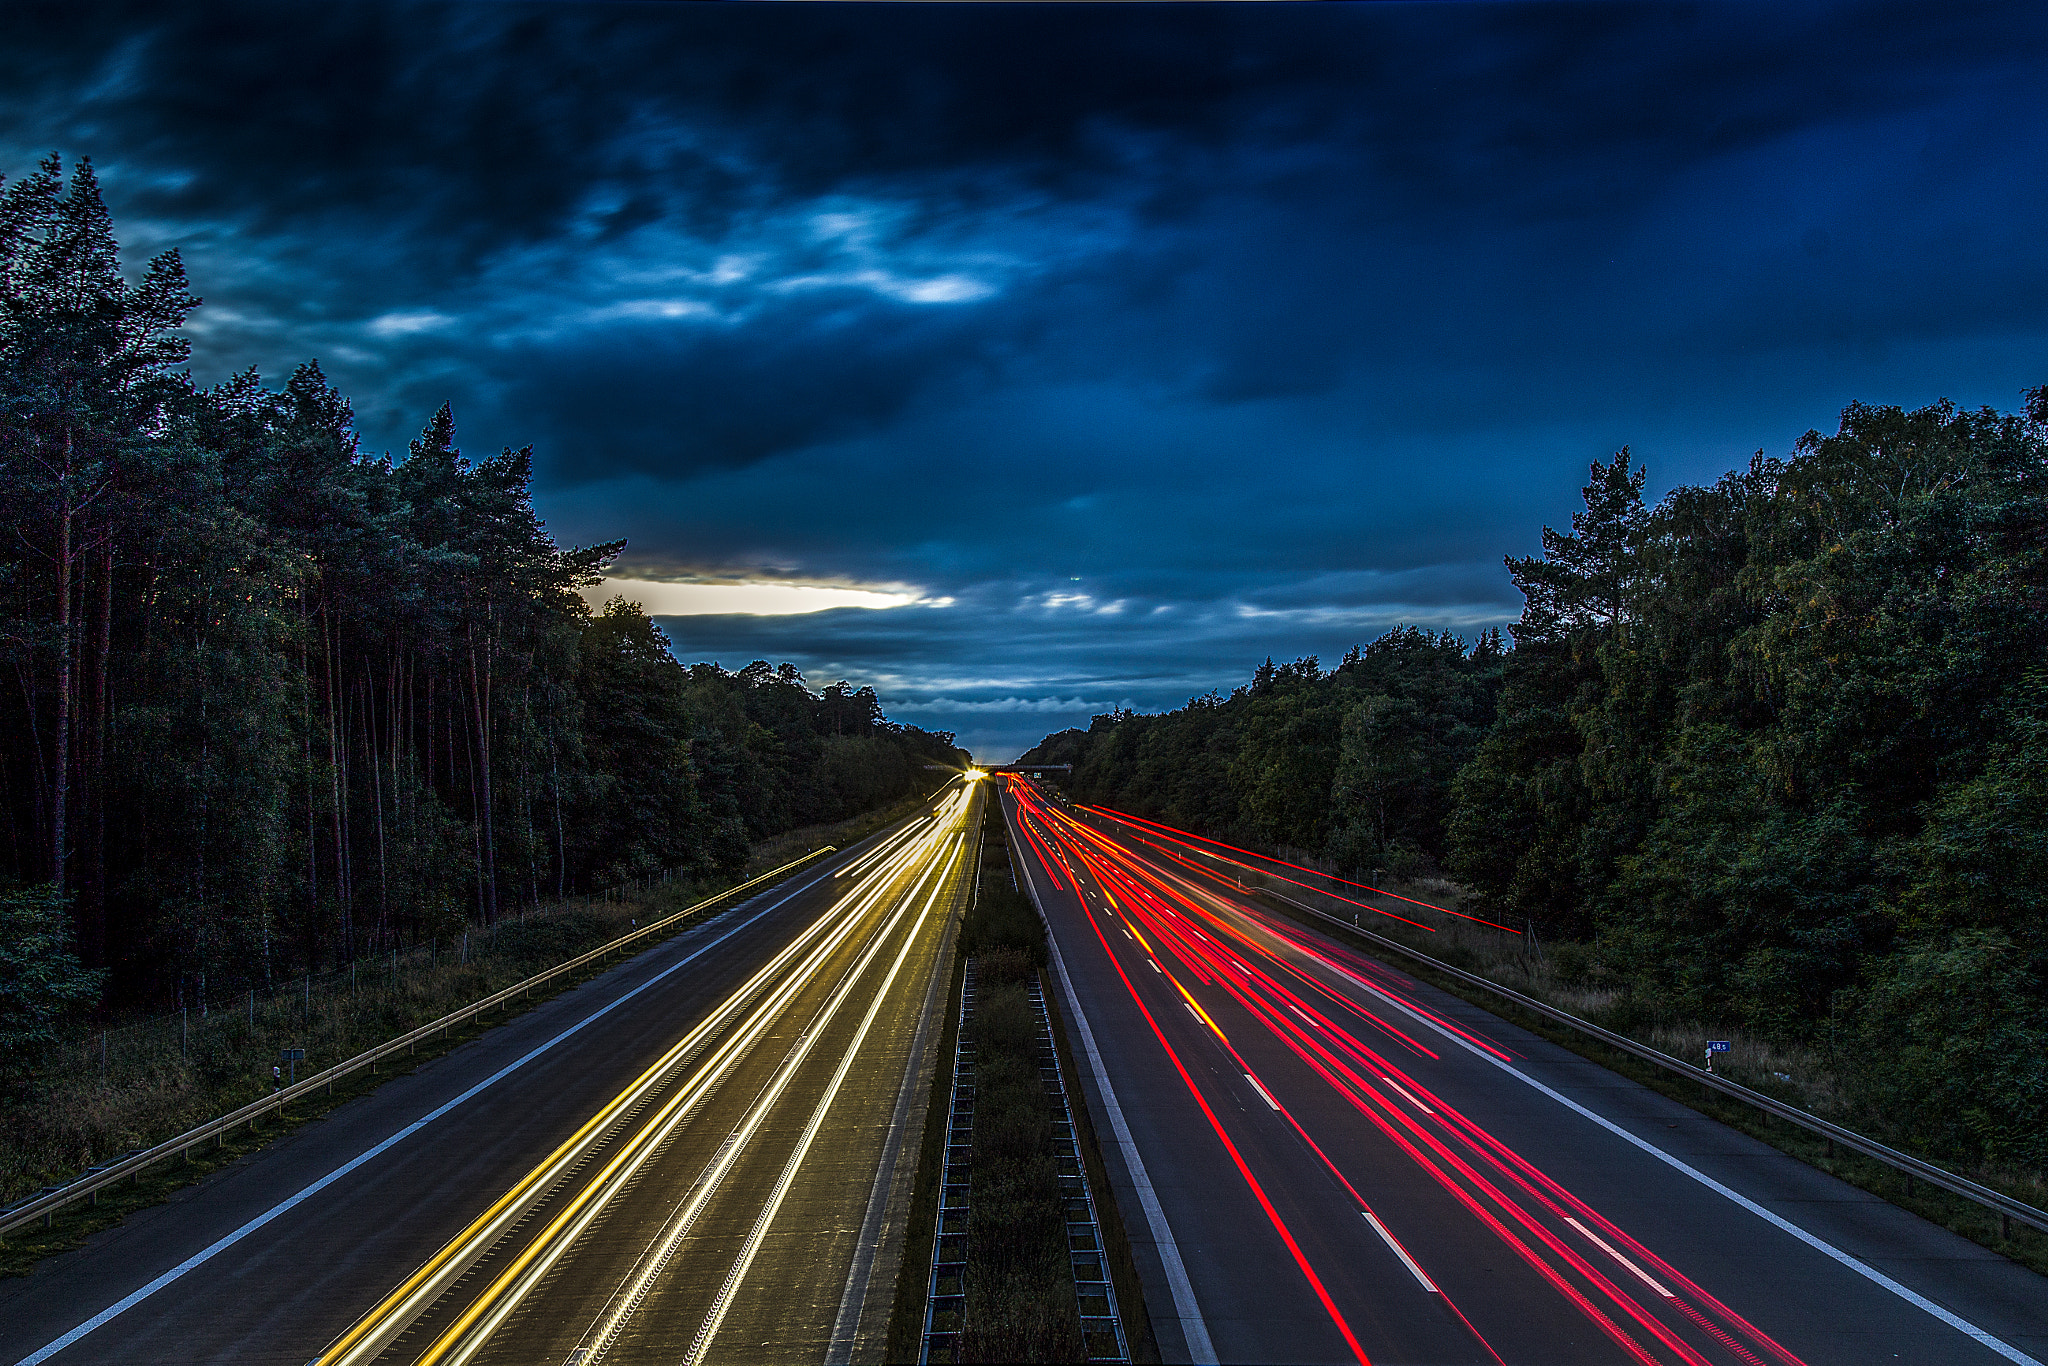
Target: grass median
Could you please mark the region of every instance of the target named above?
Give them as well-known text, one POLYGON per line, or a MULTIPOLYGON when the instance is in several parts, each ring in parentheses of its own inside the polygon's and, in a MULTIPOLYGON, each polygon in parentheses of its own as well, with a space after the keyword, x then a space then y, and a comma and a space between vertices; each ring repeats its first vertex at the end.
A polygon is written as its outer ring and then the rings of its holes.
MULTIPOLYGON (((1087 1359, 1071 1262, 1052 1103, 1041 1076, 1038 1026, 1029 988, 1036 981, 1045 994, 1057 1045, 1064 1042, 1051 985, 1043 976, 1047 956, 1043 924, 1011 877, 999 806, 991 801, 981 885, 962 925, 958 954, 975 962, 976 1000, 963 1032, 975 1045, 973 1137, 962 1330, 955 1359, 962 1362, 1081 1362, 1087 1359)), ((935 1075, 908 1246, 888 1348, 888 1360, 916 1360, 923 1323, 951 1068, 945 1065, 935 1075)), ((1128 1245, 1086 1114, 1085 1100, 1070 1081, 1069 1110, 1074 1119, 1134 1360, 1157 1360, 1128 1245)), ((949 1014, 944 1057, 951 1059, 957 1006, 949 1014)), ((1062 1046, 1063 1066, 1075 1075, 1062 1046)))

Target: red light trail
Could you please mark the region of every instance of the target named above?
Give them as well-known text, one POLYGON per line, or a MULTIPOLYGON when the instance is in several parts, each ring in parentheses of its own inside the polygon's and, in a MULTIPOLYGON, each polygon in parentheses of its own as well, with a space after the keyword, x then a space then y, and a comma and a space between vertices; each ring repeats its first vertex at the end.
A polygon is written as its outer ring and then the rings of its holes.
MULTIPOLYGON (((1079 809, 1128 825, 1142 828, 1189 848, 1204 844, 1305 873, 1334 882, 1484 925, 1511 934, 1521 935, 1522 931, 1470 914, 1416 899, 1201 836, 1153 821, 1104 808, 1082 805, 1079 809)), ((1206 856, 1330 896, 1334 899, 1434 932, 1434 928, 1333 892, 1204 850, 1196 850, 1206 856)))
MULTIPOLYGON (((1496 1363, 1503 1358, 1442 1286, 1453 1266, 1432 1274, 1361 1195, 1331 1139, 1357 1147, 1358 1129, 1316 1137, 1288 1101, 1319 1083, 1338 1096, 1369 1132, 1406 1160, 1630 1360, 1646 1364, 1801 1366, 1800 1359, 1545 1173, 1394 1060, 1439 1062, 1439 1054, 1389 1016, 1403 1015, 1507 1061, 1510 1053, 1413 999, 1381 965, 1254 905, 1213 869, 1168 847, 1186 833, 1092 807, 1085 811, 1128 828, 1122 839, 1045 802, 1030 783, 1007 779, 1023 844, 1055 886, 1073 891, 1099 945, 1177 1073, 1350 1350, 1363 1363, 1367 1354, 1332 1293, 1282 1218, 1257 1174, 1145 998, 1165 992, 1180 1002, 1263 1100, 1357 1204, 1364 1225, 1440 1300, 1496 1363), (1262 1072, 1229 1035, 1235 1030, 1280 1049, 1262 1072), (1122 959, 1140 953, 1154 970, 1133 980, 1122 959), (1105 919, 1123 933, 1113 940, 1105 919)), ((1201 855, 1249 868, 1204 849, 1201 855)))

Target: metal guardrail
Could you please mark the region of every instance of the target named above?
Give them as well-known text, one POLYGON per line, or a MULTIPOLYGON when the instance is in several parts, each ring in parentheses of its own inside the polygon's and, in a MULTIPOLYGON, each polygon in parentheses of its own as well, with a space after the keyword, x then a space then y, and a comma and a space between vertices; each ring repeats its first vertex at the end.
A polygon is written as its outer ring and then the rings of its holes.
POLYGON ((1129 1363, 1130 1354, 1085 1158, 1073 1120, 1072 1101, 1062 1072, 1050 1011, 1039 977, 1034 976, 1027 985, 1038 1029, 1039 1073, 1054 1115, 1051 1123, 1063 1200, 1070 1269, 1076 1293, 1078 1314, 1087 1362, 1129 1363))
POLYGON ((1707 1071, 1480 976, 1438 960, 1400 942, 1313 907, 1268 887, 1257 889, 1456 980, 1487 991, 1549 1021, 1559 1024, 1798 1126, 1906 1174, 1910 1195, 1913 1180, 1921 1180, 1995 1211, 2000 1217, 2003 1236, 2010 1237, 2012 1221, 2048 1233, 2048 1211, 2042 1210, 1774 1098, 1707 1071))
POLYGON ((669 929, 682 919, 773 880, 825 854, 836 852, 837 846, 828 845, 555 966, 398 1037, 155 1146, 94 1167, 64 1186, 49 1188, 0 1212, 0 1236, 40 1219, 47 1228, 54 1212, 84 1198, 97 1203, 97 1193, 166 1159, 185 1155, 198 1146, 220 1146, 227 1131, 254 1121, 317 1089, 331 1090, 333 1082, 403 1050, 410 1052, 417 1044, 504 1003, 669 929))
POLYGON ((2048 1212, 1955 1174, 1936 1165, 1703 1069, 1506 987, 1487 978, 1449 964, 1342 917, 1330 914, 1269 887, 1258 887, 1260 891, 1447 976, 1500 997, 1547 1020, 1586 1035, 1608 1045, 1829 1140, 1830 1149, 1837 1143, 1905 1174, 1910 1196, 1914 1180, 1923 1180, 1999 1214, 2002 1235, 2009 1238, 2014 1221, 2048 1234, 2048 1212))

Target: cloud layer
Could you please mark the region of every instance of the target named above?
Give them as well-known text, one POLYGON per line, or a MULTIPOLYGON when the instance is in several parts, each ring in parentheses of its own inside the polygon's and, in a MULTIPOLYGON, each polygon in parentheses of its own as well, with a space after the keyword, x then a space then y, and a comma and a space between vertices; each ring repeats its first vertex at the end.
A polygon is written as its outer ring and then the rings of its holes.
POLYGON ((996 759, 1109 705, 1161 706, 1241 680, 1264 655, 1332 654, 1401 620, 1473 633, 1517 610, 1499 561, 1569 516, 1587 462, 1630 442, 1659 486, 1712 477, 1759 447, 1779 451, 1851 400, 2013 404, 2048 361, 2048 127, 2038 97, 2048 26, 2038 6, 1957 4, 875 7, 142 3, 9 6, 1 17, 0 170, 18 174, 47 149, 93 155, 134 255, 179 245, 208 304, 195 318, 195 373, 208 381, 254 363, 274 377, 314 355, 355 399, 367 442, 394 451, 446 399, 470 448, 536 445, 541 509, 565 539, 632 538, 622 575, 651 579, 900 585, 921 602, 895 610, 671 618, 680 654, 735 663, 762 656, 879 686, 893 714, 955 730, 996 759))

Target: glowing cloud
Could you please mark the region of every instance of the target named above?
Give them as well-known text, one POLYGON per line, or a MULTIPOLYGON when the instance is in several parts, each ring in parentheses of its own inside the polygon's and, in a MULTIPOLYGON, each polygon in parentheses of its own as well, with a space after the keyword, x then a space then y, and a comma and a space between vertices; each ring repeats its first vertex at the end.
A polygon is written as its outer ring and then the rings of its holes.
POLYGON ((775 582, 673 582, 610 578, 582 593, 595 611, 616 595, 639 603, 650 616, 740 615, 773 616, 805 614, 841 608, 888 609, 918 602, 921 596, 913 590, 833 587, 775 582))

